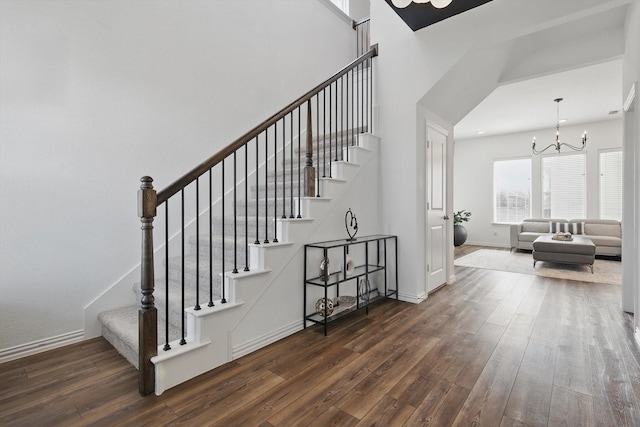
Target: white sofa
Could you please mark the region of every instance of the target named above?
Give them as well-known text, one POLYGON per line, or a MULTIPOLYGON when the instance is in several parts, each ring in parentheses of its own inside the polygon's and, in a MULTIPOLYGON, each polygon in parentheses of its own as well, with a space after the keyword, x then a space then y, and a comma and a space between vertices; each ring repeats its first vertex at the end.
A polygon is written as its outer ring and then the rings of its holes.
POLYGON ((621 257, 622 237, 621 222, 613 220, 585 219, 575 219, 569 220, 563 219, 531 218, 523 220, 521 224, 511 224, 510 239, 511 250, 516 249, 533 250, 533 243, 539 236, 552 234, 552 226, 557 228, 557 224, 562 224, 559 228, 566 227, 570 227, 574 234, 579 234, 591 240, 596 246, 596 255, 615 256, 621 257), (563 225, 566 224, 572 224, 570 226, 563 225))

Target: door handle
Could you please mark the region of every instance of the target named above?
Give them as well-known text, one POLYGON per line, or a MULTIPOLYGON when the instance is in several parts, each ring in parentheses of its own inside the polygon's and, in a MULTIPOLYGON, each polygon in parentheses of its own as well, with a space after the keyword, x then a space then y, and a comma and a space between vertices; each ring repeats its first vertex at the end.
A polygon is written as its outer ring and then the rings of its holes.
POLYGON ((443 219, 445 220, 449 220, 451 218, 447 215, 444 215, 443 219))

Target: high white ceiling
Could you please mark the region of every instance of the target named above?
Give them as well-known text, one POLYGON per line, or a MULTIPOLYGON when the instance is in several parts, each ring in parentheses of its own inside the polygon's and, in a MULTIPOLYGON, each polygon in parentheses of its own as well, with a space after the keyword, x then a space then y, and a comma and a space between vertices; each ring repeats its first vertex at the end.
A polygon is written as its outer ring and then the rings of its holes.
POLYGON ((488 96, 473 110, 454 126, 455 139, 467 139, 492 135, 556 127, 556 104, 553 100, 557 98, 565 98, 560 104, 560 119, 567 119, 567 123, 561 123, 561 127, 589 122, 621 118, 621 112, 610 116, 609 111, 622 110, 622 59, 608 62, 519 82, 500 86, 488 96))

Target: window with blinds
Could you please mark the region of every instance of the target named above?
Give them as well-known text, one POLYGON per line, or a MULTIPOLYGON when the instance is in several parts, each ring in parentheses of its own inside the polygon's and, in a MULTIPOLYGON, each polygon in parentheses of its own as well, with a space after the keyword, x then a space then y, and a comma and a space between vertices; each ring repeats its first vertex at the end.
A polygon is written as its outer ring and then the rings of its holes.
POLYGON ((493 165, 494 179, 494 222, 499 223, 517 223, 531 216, 531 158, 522 158, 516 159, 495 160, 493 165))
POLYGON ((599 154, 599 175, 600 186, 599 199, 600 210, 599 214, 601 219, 607 219, 622 220, 622 196, 623 186, 622 163, 622 149, 602 151, 599 154))
POLYGON ((542 157, 542 213, 544 218, 554 218, 577 219, 586 217, 586 154, 581 154, 546 156, 542 157))

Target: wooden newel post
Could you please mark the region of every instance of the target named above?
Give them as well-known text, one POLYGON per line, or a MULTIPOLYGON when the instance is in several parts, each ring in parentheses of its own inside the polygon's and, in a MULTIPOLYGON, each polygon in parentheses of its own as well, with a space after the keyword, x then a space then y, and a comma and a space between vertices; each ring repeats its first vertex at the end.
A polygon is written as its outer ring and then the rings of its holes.
POLYGON ((316 183, 315 176, 315 169, 313 166, 313 144, 312 121, 311 101, 307 100, 307 130, 306 153, 306 162, 304 170, 304 187, 305 191, 304 193, 305 197, 316 197, 315 184, 316 183))
POLYGON ((139 311, 139 366, 138 381, 140 394, 144 396, 153 393, 155 389, 155 371, 154 366, 150 359, 157 355, 157 310, 154 305, 154 270, 153 247, 153 221, 156 214, 157 194, 152 185, 153 178, 146 176, 141 178, 142 183, 138 192, 138 215, 141 219, 142 240, 141 267, 141 305, 139 311))

